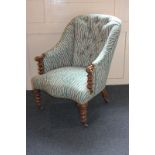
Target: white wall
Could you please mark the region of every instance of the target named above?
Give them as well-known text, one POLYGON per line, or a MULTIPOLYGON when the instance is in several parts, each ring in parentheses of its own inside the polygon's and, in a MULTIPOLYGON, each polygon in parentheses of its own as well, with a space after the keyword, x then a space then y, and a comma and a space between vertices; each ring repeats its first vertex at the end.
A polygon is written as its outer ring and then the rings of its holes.
POLYGON ((56 44, 60 37, 66 24, 70 21, 70 19, 77 15, 81 14, 94 13, 100 13, 114 15, 118 17, 122 20, 123 24, 122 26, 122 30, 116 51, 115 52, 111 68, 108 79, 107 84, 128 84, 128 53, 129 52, 128 47, 128 0, 90 0, 92 1, 84 0, 27 0, 27 89, 32 89, 31 84, 31 78, 35 75, 37 75, 37 66, 35 60, 34 62, 34 57, 39 55, 47 50, 56 44))

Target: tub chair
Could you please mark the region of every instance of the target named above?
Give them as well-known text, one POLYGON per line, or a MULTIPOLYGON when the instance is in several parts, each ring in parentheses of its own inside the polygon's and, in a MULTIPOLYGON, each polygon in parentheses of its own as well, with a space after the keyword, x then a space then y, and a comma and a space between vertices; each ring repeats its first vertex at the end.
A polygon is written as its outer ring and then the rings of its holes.
POLYGON ((40 75, 35 76, 32 80, 34 91, 36 104, 39 109, 41 106, 40 99, 40 90, 47 92, 49 95, 60 98, 65 98, 73 100, 76 102, 79 109, 80 119, 81 123, 85 126, 88 126, 87 121, 87 116, 88 102, 95 96, 101 92, 106 102, 107 100, 107 93, 105 90, 106 83, 114 51, 119 37, 121 26, 121 21, 116 17, 108 15, 96 14, 91 14, 87 15, 81 15, 76 17, 72 19, 66 27, 63 33, 59 42, 52 48, 34 59, 38 62, 38 70, 40 75))

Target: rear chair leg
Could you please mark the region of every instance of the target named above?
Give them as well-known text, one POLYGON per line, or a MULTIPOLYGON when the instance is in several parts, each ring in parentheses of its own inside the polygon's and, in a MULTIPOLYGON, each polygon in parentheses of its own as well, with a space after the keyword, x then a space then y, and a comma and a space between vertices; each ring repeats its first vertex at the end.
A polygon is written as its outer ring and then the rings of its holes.
POLYGON ((78 106, 80 115, 80 119, 81 123, 85 126, 83 127, 88 127, 87 118, 88 104, 89 103, 80 104, 79 102, 78 106))
POLYGON ((40 110, 41 108, 41 103, 40 100, 41 102, 40 90, 38 89, 34 89, 34 96, 37 109, 40 110))
POLYGON ((102 92, 101 93, 103 98, 106 103, 109 103, 109 95, 106 89, 104 88, 102 92))

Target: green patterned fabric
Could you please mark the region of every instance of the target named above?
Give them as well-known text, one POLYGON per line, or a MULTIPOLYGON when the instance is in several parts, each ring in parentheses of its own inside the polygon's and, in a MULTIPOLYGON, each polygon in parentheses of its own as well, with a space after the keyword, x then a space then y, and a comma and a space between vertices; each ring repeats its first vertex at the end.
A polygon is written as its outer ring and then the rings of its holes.
POLYGON ((65 29, 63 34, 60 40, 55 47, 51 49, 45 53, 44 63, 44 67, 45 73, 53 69, 60 68, 58 67, 71 66, 72 64, 73 55, 74 43, 74 26, 72 22, 68 24, 68 25, 65 29))
POLYGON ((44 75, 39 75, 33 78, 32 81, 35 89, 40 89, 45 91, 51 95, 57 97, 67 98, 75 101, 82 104, 87 102, 104 89, 108 75, 112 58, 117 42, 120 33, 121 25, 121 21, 117 18, 113 16, 97 14, 92 14, 88 15, 84 15, 76 17, 67 25, 62 36, 60 40, 55 47, 51 49, 45 53, 44 63, 44 75), (91 95, 87 87, 87 76, 86 67, 90 64, 94 64, 93 81, 93 92, 91 95))
POLYGON ((91 17, 87 16, 81 16, 77 18, 75 18, 75 35, 74 50, 73 65, 80 66, 86 66, 92 63, 92 62, 99 54, 103 48, 108 37, 108 35, 105 31, 109 30, 107 27, 107 22, 109 25, 109 18, 107 17, 104 18, 99 16, 92 15, 91 17))
POLYGON ((87 98, 90 98, 90 93, 86 86, 87 84, 87 74, 85 70, 85 68, 79 67, 64 67, 56 69, 55 69, 45 74, 41 75, 38 76, 34 78, 34 86, 38 88, 36 89, 41 89, 47 92, 53 96, 62 98, 66 98, 74 100, 80 103, 85 103, 87 98))

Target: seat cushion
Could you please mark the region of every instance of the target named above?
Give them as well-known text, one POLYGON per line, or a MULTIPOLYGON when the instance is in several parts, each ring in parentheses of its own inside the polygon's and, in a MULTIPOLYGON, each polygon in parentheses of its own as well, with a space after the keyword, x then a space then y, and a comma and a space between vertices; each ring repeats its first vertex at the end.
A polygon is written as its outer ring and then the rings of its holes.
POLYGON ((93 97, 87 88, 87 73, 85 70, 85 68, 79 67, 62 67, 64 68, 60 68, 52 70, 45 74, 36 76, 32 80, 35 89, 45 90, 44 91, 55 97, 66 98, 71 99, 81 104, 86 102, 93 97))

